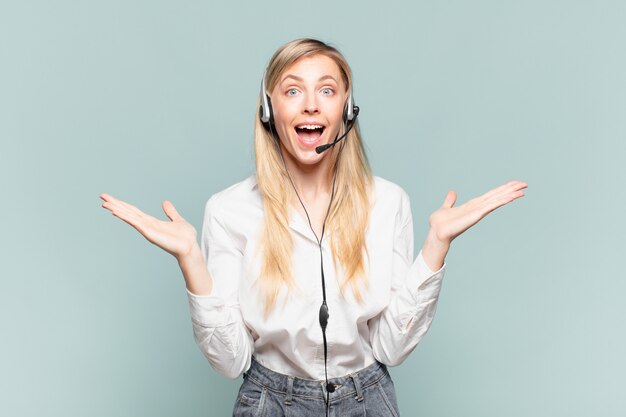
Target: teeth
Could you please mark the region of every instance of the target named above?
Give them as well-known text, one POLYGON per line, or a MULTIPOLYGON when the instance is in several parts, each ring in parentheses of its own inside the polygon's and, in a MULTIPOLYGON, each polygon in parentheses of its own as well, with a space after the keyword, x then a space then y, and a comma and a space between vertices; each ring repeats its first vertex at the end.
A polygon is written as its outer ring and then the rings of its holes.
POLYGON ((320 125, 302 125, 297 127, 301 129, 306 129, 311 130, 320 129, 324 127, 320 125))

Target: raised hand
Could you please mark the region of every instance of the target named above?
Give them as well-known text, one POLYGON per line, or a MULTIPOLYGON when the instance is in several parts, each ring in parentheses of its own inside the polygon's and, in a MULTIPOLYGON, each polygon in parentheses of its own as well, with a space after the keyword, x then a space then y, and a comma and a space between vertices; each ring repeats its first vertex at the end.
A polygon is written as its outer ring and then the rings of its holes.
POLYGON ((163 249, 174 256, 179 260, 183 258, 191 252, 197 246, 197 242, 196 238, 197 234, 195 228, 184 219, 180 215, 170 201, 165 200, 162 205, 164 212, 171 221, 163 221, 144 213, 134 206, 121 200, 115 198, 108 194, 104 193, 99 196, 104 201, 102 207, 111 211, 112 214, 129 224, 142 234, 147 240, 163 249))
POLYGON ((441 207, 430 215, 429 220, 431 231, 437 240, 445 244, 449 244, 454 239, 475 224, 493 210, 525 195, 522 190, 528 186, 525 182, 514 180, 491 190, 481 196, 475 198, 457 207, 453 207, 457 196, 454 190, 449 191, 441 207))

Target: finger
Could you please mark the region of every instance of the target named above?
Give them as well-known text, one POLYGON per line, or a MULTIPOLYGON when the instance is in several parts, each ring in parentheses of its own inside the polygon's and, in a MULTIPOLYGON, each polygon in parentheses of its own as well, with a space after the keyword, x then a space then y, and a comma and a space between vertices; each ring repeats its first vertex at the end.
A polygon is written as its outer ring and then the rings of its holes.
POLYGON ((515 188, 509 190, 499 195, 492 196, 486 203, 505 201, 503 202, 507 203, 511 201, 524 195, 523 191, 520 190, 520 185, 516 185, 515 188))
POLYGON ((482 200, 488 200, 493 197, 496 197, 500 195, 513 189, 526 188, 527 184, 517 180, 513 180, 506 183, 489 191, 482 196, 482 200))
POLYGON ((124 201, 118 199, 117 201, 118 203, 129 211, 133 212, 138 215, 142 215, 146 214, 144 213, 135 206, 124 201))
POLYGON ((134 228, 140 233, 145 236, 145 222, 139 217, 132 213, 121 211, 115 211, 111 214, 119 218, 134 228))
POLYGON ((125 207, 127 210, 132 211, 139 215, 143 215, 146 213, 144 213, 135 206, 124 201, 116 198, 108 194, 104 193, 100 195, 100 198, 115 204, 119 206, 125 207))
POLYGON ((112 214, 128 223, 139 231, 143 230, 147 219, 145 216, 141 216, 131 210, 129 210, 125 207, 113 202, 103 202, 102 207, 109 210, 112 214))
POLYGON ((107 208, 113 213, 111 214, 122 216, 127 219, 131 219, 136 222, 141 220, 140 216, 124 207, 117 204, 111 203, 103 203, 103 207, 107 208))
POLYGON ((100 195, 99 193, 99 198, 100 198, 105 201, 111 201, 115 199, 114 197, 109 194, 105 193, 101 193, 100 195))
POLYGON ((449 208, 451 208, 454 204, 456 200, 457 196, 456 192, 454 190, 450 190, 446 196, 442 205, 442 207, 449 208))
POLYGON ((502 206, 509 203, 514 200, 522 197, 525 195, 523 191, 517 191, 512 193, 493 200, 491 201, 483 207, 484 215, 485 215, 502 206))
POLYGON ((108 194, 104 193, 103 193, 99 195, 99 197, 110 205, 110 207, 114 207, 121 206, 122 200, 120 200, 108 194))
POLYGON ((483 194, 482 198, 483 200, 487 200, 504 192, 510 187, 515 184, 515 181, 510 181, 491 190, 484 194, 483 194))
POLYGON ((105 201, 101 206, 113 212, 117 212, 130 213, 132 212, 125 207, 121 205, 120 205, 118 201, 105 201))
POLYGON ((174 221, 181 220, 182 218, 175 208, 173 204, 168 200, 165 200, 162 204, 163 210, 170 220, 174 221))
POLYGON ((117 213, 112 213, 112 215, 119 218, 131 226, 143 235, 143 234, 137 224, 133 222, 133 221, 129 219, 124 215, 117 213))

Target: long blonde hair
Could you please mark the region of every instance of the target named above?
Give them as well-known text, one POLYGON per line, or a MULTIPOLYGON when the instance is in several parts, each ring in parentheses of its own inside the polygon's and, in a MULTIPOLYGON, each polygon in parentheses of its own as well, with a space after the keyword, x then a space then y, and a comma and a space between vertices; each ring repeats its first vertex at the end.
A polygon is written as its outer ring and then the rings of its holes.
MULTIPOLYGON (((337 260, 342 266, 346 275, 340 281, 342 296, 346 286, 350 287, 356 300, 362 303, 361 285, 367 288, 368 283, 366 274, 365 259, 368 254, 366 244, 366 230, 368 225, 372 179, 371 169, 362 142, 357 121, 341 145, 329 150, 336 173, 335 194, 326 225, 330 241, 334 266, 337 267, 337 260)), ((259 282, 266 316, 273 308, 283 284, 291 291, 295 285, 292 273, 292 259, 293 241, 289 225, 290 209, 295 193, 283 163, 275 134, 265 128, 256 113, 254 136, 257 181, 264 205, 264 221, 258 248, 261 252, 261 268, 259 282)), ((284 71, 301 58, 321 54, 333 59, 340 69, 347 92, 352 90, 352 73, 347 61, 337 49, 316 39, 297 39, 284 45, 275 52, 268 65, 265 75, 266 91, 273 91, 284 71)), ((345 133, 344 125, 340 134, 345 133)))

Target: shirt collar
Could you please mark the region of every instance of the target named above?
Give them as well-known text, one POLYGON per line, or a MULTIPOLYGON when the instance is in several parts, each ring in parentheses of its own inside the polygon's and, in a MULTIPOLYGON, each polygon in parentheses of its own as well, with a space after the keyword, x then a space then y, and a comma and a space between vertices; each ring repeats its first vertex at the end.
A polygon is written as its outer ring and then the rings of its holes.
POLYGON ((256 177, 256 175, 252 175, 248 178, 249 184, 249 189, 251 190, 255 190, 257 187, 258 189, 258 183, 256 177))

